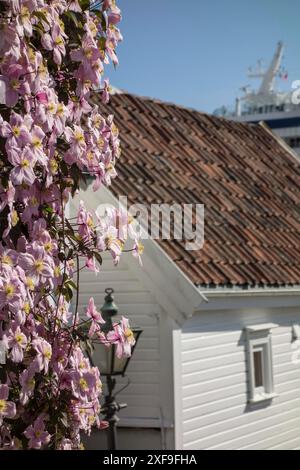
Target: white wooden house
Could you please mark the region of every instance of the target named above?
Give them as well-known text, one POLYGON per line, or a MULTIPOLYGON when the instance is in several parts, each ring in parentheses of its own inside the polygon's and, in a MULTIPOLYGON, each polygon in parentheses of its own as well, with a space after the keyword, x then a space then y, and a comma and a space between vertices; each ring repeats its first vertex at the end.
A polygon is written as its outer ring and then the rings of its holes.
MULTIPOLYGON (((118 177, 110 189, 102 188, 96 195, 90 187, 80 193, 70 209, 75 212, 79 199, 85 200, 87 208, 95 209, 102 203, 117 204, 117 195, 126 195, 131 203, 205 203, 205 244, 198 252, 185 252, 183 242, 176 240, 146 240, 142 268, 129 252, 123 255, 117 268, 106 254, 99 276, 85 271, 81 276, 80 307, 83 311, 90 296, 94 296, 97 305, 102 306, 105 288, 113 287, 119 311, 144 330, 128 369, 130 384, 118 397, 119 401, 128 403, 128 407, 119 413, 119 448, 128 449, 300 449, 300 236, 300 172, 298 158, 263 126, 233 123, 175 106, 124 94, 114 96, 111 105, 121 132, 123 151, 118 177)), ((97 431, 88 442, 88 448, 106 448, 104 431, 97 431)), ((119 379, 118 387, 126 383, 126 379, 119 379)))

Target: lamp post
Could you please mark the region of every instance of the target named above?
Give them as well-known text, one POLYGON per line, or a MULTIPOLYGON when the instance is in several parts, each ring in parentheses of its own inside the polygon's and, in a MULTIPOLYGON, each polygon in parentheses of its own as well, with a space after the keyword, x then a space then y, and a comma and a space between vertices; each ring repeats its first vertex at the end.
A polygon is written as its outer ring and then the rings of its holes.
MULTIPOLYGON (((106 420, 110 424, 107 433, 108 450, 117 450, 117 424, 119 420, 117 413, 120 409, 125 408, 127 404, 118 404, 114 395, 114 390, 116 383, 116 376, 124 376, 129 363, 142 330, 138 328, 133 328, 132 331, 135 339, 135 343, 131 351, 131 356, 119 358, 116 355, 116 345, 113 344, 109 347, 104 346, 101 342, 94 341, 94 358, 93 362, 99 367, 102 376, 106 376, 107 388, 107 393, 102 411, 106 420)), ((118 314, 118 308, 114 301, 114 290, 108 287, 105 291, 106 295, 101 310, 102 316, 106 323, 101 328, 106 334, 113 329, 113 323, 112 318, 118 314)))

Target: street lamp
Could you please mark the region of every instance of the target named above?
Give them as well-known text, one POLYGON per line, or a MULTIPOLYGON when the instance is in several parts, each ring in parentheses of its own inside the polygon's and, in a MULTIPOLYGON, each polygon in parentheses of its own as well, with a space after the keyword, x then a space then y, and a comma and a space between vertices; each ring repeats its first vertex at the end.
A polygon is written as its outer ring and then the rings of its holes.
MULTIPOLYGON (((117 446, 117 424, 119 419, 116 413, 121 409, 126 407, 126 404, 120 404, 115 401, 114 390, 116 383, 115 376, 124 376, 129 363, 142 330, 138 328, 133 328, 132 331, 135 339, 135 343, 131 350, 131 356, 118 358, 116 355, 116 345, 114 344, 107 347, 97 340, 93 341, 94 347, 93 361, 99 368, 102 376, 106 377, 108 393, 105 397, 105 402, 102 411, 106 420, 109 424, 108 433, 107 432, 109 450, 116 450, 117 446)), ((102 316, 106 323, 101 327, 105 334, 114 329, 112 318, 118 314, 118 308, 114 302, 113 289, 108 287, 105 291, 106 295, 101 310, 102 316)))

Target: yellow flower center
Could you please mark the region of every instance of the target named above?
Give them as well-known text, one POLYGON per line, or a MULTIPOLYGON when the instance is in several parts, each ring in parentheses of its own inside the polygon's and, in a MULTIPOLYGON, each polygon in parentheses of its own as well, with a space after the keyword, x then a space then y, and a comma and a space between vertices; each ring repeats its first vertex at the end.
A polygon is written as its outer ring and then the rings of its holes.
POLYGON ((122 250, 123 246, 122 242, 119 240, 114 238, 113 236, 109 235, 105 240, 107 248, 110 249, 113 243, 114 243, 118 244, 121 250, 122 250))
POLYGON ((93 121, 94 127, 99 128, 101 123, 102 123, 102 119, 101 119, 100 115, 96 115, 98 116, 94 117, 93 121))
POLYGON ((32 145, 36 148, 40 148, 41 146, 41 140, 38 138, 33 138, 32 143, 32 145))
POLYGON ((47 107, 47 109, 49 112, 54 114, 56 109, 55 103, 49 103, 47 107))
POLYGON ((27 302, 25 302, 23 306, 23 309, 26 315, 28 315, 30 312, 30 304, 27 302))
POLYGON ((0 401, 0 413, 3 413, 6 409, 6 401, 2 399, 0 401))
POLYGON ((34 288, 35 286, 33 281, 32 278, 28 278, 27 276, 26 280, 26 284, 28 288, 28 289, 33 290, 34 290, 34 288))
POLYGON ((52 244, 50 240, 48 243, 47 241, 44 245, 44 248, 46 252, 50 252, 52 249, 52 244))
POLYGON ((45 358, 49 360, 50 360, 52 356, 52 352, 50 350, 46 350, 43 355, 44 355, 45 358))
POLYGON ((87 155, 87 160, 91 162, 92 160, 93 162, 94 157, 94 153, 92 151, 88 151, 86 157, 87 155))
POLYGON ((117 126, 113 123, 111 128, 112 132, 115 137, 117 136, 119 132, 117 126))
POLYGON ((11 284, 7 284, 4 289, 7 299, 11 299, 13 296, 15 292, 15 287, 11 284))
POLYGON ((60 36, 58 36, 55 40, 55 44, 59 46, 64 44, 63 38, 60 36))
POLYGON ((23 21, 24 20, 29 19, 30 17, 30 13, 28 8, 24 6, 22 6, 21 9, 20 15, 23 21))
POLYGON ((21 344, 23 340, 23 335, 20 333, 19 333, 15 335, 15 339, 18 344, 21 344))
POLYGON ((88 420, 90 425, 93 425, 95 421, 95 416, 89 415, 88 420))
POLYGON ((3 264, 7 264, 11 266, 13 265, 13 263, 12 258, 8 255, 3 255, 1 259, 1 260, 3 264))
POLYGON ((41 431, 37 430, 39 431, 35 431, 35 433, 34 433, 37 439, 38 438, 41 436, 41 431))
POLYGON ((83 143, 84 141, 84 136, 82 132, 78 131, 76 132, 75 132, 74 136, 76 141, 79 143, 83 143))
POLYGON ((57 106, 56 114, 59 115, 63 115, 64 113, 64 105, 61 103, 60 102, 57 106))
POLYGON ((104 139, 100 137, 97 141, 97 143, 98 147, 102 150, 104 146, 104 139))
POLYGON ((89 59, 92 57, 92 52, 91 48, 89 48, 85 50, 84 53, 88 60, 89 59))
POLYGON ((18 90, 20 87, 20 81, 17 79, 12 79, 10 82, 10 87, 14 90, 18 90))
POLYGON ((143 254, 144 250, 144 245, 140 242, 138 242, 137 246, 137 250, 138 254, 143 254))
POLYGON ((132 340, 134 337, 132 330, 129 328, 127 328, 124 333, 126 338, 129 340, 132 340))
POLYGON ((12 132, 15 137, 19 137, 20 135, 20 128, 16 126, 12 127, 12 132))
POLYGON ((80 388, 84 391, 88 389, 88 385, 86 380, 83 378, 81 378, 79 382, 80 388))
POLYGON ((17 222, 18 224, 19 218, 19 217, 16 210, 13 210, 11 220, 13 228, 15 225, 16 227, 17 222))
POLYGON ((33 62, 34 62, 36 55, 33 49, 31 48, 26 49, 28 50, 28 56, 30 61, 33 62))
POLYGON ((87 224, 89 228, 93 228, 94 227, 94 223, 92 219, 92 218, 89 217, 87 223, 87 224))
POLYGON ((21 164, 21 167, 23 168, 27 168, 31 165, 30 164, 28 159, 24 159, 21 164))
POLYGON ((43 268, 44 264, 45 263, 41 260, 36 260, 34 264, 36 270, 38 274, 40 274, 43 268))
POLYGON ((92 22, 89 23, 89 28, 92 35, 92 36, 96 36, 97 32, 97 28, 95 24, 92 22))
POLYGON ((55 159, 51 159, 50 162, 50 169, 52 173, 53 174, 57 173, 58 167, 58 165, 55 159))

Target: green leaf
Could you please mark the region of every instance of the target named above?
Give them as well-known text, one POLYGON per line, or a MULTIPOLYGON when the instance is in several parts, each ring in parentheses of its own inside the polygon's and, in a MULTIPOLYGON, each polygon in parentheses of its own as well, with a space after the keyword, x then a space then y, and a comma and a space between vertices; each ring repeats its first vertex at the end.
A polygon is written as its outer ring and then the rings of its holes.
POLYGON ((106 32, 106 22, 105 18, 103 14, 100 10, 96 10, 98 11, 94 11, 94 13, 100 20, 103 31, 106 32))
POLYGON ((100 265, 101 267, 102 263, 102 258, 99 252, 93 252, 93 254, 100 265))
POLYGON ((31 14, 37 17, 39 19, 45 22, 49 25, 49 22, 45 14, 41 11, 35 11, 31 14))
POLYGON ((77 287, 75 283, 70 279, 65 283, 65 285, 69 286, 74 289, 77 290, 77 287))
POLYGON ((106 39, 103 37, 101 37, 98 41, 99 46, 100 50, 105 51, 106 47, 106 39))
POLYGON ((90 5, 90 0, 79 0, 80 8, 81 6, 82 10, 86 10, 89 9, 90 5))
POLYGON ((66 16, 73 22, 76 28, 80 27, 79 26, 78 20, 76 15, 75 12, 71 11, 67 11, 63 14, 66 16))

